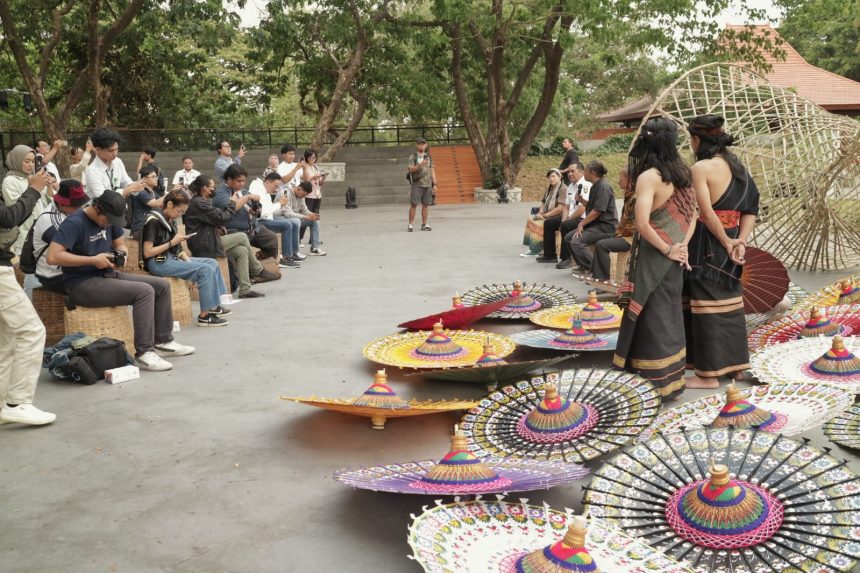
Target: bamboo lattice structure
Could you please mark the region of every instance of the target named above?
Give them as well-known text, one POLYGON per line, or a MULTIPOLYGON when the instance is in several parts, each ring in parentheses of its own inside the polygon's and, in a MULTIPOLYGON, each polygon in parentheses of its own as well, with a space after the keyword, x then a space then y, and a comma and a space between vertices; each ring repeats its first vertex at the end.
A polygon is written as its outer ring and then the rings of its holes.
POLYGON ((726 118, 724 129, 736 138, 733 150, 748 168, 761 191, 761 207, 752 242, 775 256, 788 267, 815 270, 834 270, 855 266, 860 260, 860 123, 847 117, 830 113, 786 88, 777 87, 752 70, 735 64, 715 63, 698 67, 683 75, 663 92, 649 111, 646 118, 663 115, 673 119, 679 124, 679 148, 689 149, 689 136, 685 127, 693 117, 705 114, 717 114, 726 118))

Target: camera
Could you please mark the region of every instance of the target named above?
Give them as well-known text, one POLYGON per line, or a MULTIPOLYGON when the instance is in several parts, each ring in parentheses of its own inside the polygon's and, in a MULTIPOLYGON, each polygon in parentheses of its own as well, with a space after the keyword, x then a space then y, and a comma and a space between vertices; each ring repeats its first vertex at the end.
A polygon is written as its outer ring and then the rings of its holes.
POLYGON ((110 254, 110 257, 116 267, 124 267, 126 263, 127 255, 124 251, 112 250, 110 254))

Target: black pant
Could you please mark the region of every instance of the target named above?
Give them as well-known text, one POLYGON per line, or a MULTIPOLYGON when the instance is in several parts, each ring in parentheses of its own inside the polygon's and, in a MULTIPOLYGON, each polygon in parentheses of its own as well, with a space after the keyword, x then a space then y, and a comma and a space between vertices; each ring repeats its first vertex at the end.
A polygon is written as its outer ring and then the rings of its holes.
POLYGON ((625 252, 630 250, 630 245, 624 238, 616 237, 603 239, 595 243, 595 255, 592 262, 592 276, 596 279, 606 281, 610 279, 610 253, 615 252, 625 252))
POLYGON ((278 254, 278 239, 277 234, 259 224, 256 231, 253 235, 249 235, 249 241, 252 246, 259 248, 263 258, 277 258, 278 254))
POLYGON ((556 253, 555 232, 560 228, 561 222, 561 216, 559 215, 545 219, 543 227, 544 244, 543 246, 544 258, 548 258, 555 259, 557 255, 556 253))
POLYGON ((561 245, 560 259, 563 261, 571 258, 570 250, 567 242, 565 239, 566 235, 575 230, 578 226, 581 219, 579 218, 569 218, 561 224, 560 233, 562 238, 561 245))
MULTIPOLYGON (((311 212, 318 214, 320 213, 321 198, 309 198, 305 197, 305 201, 306 205, 311 212)), ((307 227, 303 226, 300 230, 300 240, 304 240, 305 234, 307 227)))

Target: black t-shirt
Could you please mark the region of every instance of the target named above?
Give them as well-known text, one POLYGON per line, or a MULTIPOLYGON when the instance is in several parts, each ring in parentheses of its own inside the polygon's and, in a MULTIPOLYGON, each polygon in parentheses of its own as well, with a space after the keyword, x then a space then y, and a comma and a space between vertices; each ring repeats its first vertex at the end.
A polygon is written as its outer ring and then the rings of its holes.
MULTIPOLYGON (((101 227, 90 219, 86 214, 85 209, 81 209, 66 218, 60 226, 53 241, 63 246, 73 254, 83 256, 92 256, 111 251, 113 247, 113 241, 123 235, 123 228, 113 226, 101 227)), ((62 266, 63 277, 66 287, 70 290, 90 278, 104 276, 115 271, 111 269, 100 269, 91 265, 70 267, 62 266)))
POLYGON ((604 179, 600 179, 592 185, 589 194, 589 199, 586 208, 586 216, 595 210, 600 212, 598 218, 591 222, 587 227, 604 230, 610 233, 615 231, 618 222, 615 198, 612 188, 604 179))
MULTIPOLYGON (((141 252, 146 241, 151 241, 155 247, 169 242, 176 235, 176 231, 171 222, 169 231, 163 222, 151 215, 144 224, 141 239, 141 252)), ((181 246, 173 246, 167 251, 177 257, 181 246)), ((153 257, 147 257, 146 261, 153 257)))
MULTIPOLYGON (((565 154, 561 163, 559 166, 559 170, 563 171, 569 167, 570 165, 579 161, 579 157, 574 147, 571 147, 565 154)), ((569 173, 564 173, 564 180, 567 185, 573 183, 571 177, 573 176, 569 173)))

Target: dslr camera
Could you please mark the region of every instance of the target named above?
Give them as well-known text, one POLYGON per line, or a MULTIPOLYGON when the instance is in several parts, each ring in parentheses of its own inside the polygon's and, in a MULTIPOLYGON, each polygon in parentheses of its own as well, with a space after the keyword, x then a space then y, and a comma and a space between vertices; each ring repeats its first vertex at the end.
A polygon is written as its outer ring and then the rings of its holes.
POLYGON ((126 263, 127 255, 124 251, 112 250, 110 254, 110 257, 116 267, 124 267, 126 263))

